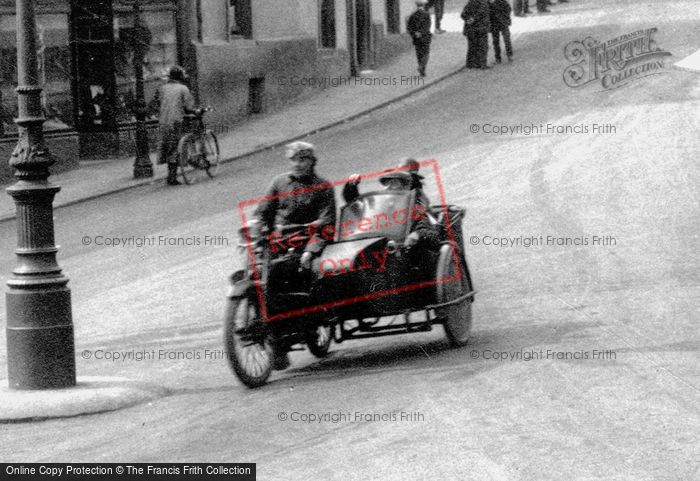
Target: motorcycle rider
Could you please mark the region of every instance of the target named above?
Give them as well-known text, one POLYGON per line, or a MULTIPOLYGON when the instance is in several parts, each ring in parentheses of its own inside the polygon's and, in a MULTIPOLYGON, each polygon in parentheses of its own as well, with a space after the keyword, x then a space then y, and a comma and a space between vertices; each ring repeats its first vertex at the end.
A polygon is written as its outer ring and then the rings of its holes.
MULTIPOLYGON (((255 216, 268 232, 275 232, 275 226, 315 223, 315 233, 307 242, 300 260, 300 268, 309 270, 313 258, 321 254, 326 241, 318 234, 327 226, 335 226, 336 219, 334 190, 332 184, 317 175, 315 171, 317 160, 314 144, 298 141, 285 145, 285 156, 290 161, 291 171, 275 178, 268 189, 265 197, 256 210, 255 216)), ((281 341, 279 334, 272 330, 273 368, 277 370, 286 369, 289 365, 287 350, 281 341)))

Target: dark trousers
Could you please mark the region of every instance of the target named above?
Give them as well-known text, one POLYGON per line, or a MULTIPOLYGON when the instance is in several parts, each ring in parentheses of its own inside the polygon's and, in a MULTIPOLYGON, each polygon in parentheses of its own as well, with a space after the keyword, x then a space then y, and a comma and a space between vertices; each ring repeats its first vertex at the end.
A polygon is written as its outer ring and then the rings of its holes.
POLYGON ((500 62, 501 60, 500 37, 501 35, 503 37, 506 53, 509 58, 513 55, 510 33, 508 25, 499 30, 492 30, 492 41, 496 60, 500 62))
POLYGON ((444 4, 445 0, 434 0, 433 4, 435 17, 435 26, 436 30, 440 30, 441 21, 443 17, 444 11, 444 4))
POLYGON ((429 58, 430 48, 430 39, 425 40, 418 40, 414 45, 416 52, 419 73, 424 76, 429 58))
POLYGON ((168 181, 172 182, 176 180, 178 162, 177 149, 180 138, 182 134, 182 122, 177 122, 172 125, 160 125, 161 137, 159 152, 159 163, 167 163, 168 169, 168 181))
POLYGON ((514 12, 517 16, 518 15, 525 13, 529 13, 529 0, 515 0, 514 8, 514 12))
POLYGON ((545 0, 537 0, 537 4, 536 2, 538 12, 543 12, 548 11, 547 6, 547 1, 545 0))
POLYGON ((488 30, 469 30, 467 33, 468 46, 466 64, 467 68, 482 68, 487 66, 488 40, 488 30))

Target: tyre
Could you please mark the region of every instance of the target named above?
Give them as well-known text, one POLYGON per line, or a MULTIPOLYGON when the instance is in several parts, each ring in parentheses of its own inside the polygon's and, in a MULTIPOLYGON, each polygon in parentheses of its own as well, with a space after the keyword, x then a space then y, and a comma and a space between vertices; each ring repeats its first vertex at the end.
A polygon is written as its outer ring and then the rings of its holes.
POLYGON ((220 158, 220 154, 218 140, 215 134, 211 130, 207 130, 204 137, 204 150, 208 164, 206 171, 210 178, 212 178, 218 173, 220 158))
POLYGON ((181 138, 178 144, 178 174, 182 179, 185 184, 191 184, 195 179, 196 170, 194 166, 199 159, 198 146, 195 138, 193 134, 187 134, 181 138))
MULTIPOLYGON (((467 274, 466 266, 451 245, 443 245, 439 254, 437 273, 437 303, 444 303, 458 298, 471 290, 467 274)), ((446 335, 451 345, 457 347, 466 345, 470 336, 472 324, 472 298, 468 298, 458 303, 436 309, 437 316, 442 320, 446 335)))
POLYGON ((331 342, 332 342, 331 329, 329 326, 319 326, 314 330, 307 331, 306 336, 306 343, 309 350, 316 358, 323 358, 328 354, 331 342))
POLYGON ((258 303, 254 296, 230 299, 228 303, 225 324, 224 343, 228 361, 233 371, 243 384, 251 388, 259 387, 266 382, 272 371, 273 356, 268 333, 263 324, 258 303))

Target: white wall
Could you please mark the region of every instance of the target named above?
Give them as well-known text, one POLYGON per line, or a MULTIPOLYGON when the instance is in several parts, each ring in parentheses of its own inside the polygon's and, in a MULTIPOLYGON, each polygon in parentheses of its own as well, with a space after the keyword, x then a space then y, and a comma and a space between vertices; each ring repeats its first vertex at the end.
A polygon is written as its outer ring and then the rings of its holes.
POLYGON ((254 0, 252 4, 253 26, 253 35, 255 40, 307 37, 317 38, 318 24, 318 11, 317 0, 254 0))
POLYGON ((202 34, 203 44, 228 41, 228 8, 226 0, 202 0, 202 34))

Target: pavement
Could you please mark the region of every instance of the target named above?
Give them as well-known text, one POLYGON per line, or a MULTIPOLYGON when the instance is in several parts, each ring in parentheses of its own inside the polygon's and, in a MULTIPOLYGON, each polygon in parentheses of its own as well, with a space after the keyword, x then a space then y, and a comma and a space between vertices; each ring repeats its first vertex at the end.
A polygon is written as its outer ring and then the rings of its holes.
MULTIPOLYGON (((423 79, 417 76, 415 53, 412 48, 377 70, 361 72, 359 76, 340 83, 338 87, 329 87, 306 95, 281 110, 249 118, 247 122, 236 125, 235 130, 218 134, 223 164, 219 172, 236 169, 236 160, 268 149, 272 150, 286 143, 350 121, 404 99, 460 72, 477 77, 481 72, 465 71, 466 40, 461 34, 462 22, 455 4, 444 16, 442 26, 446 33, 434 36, 427 76, 423 79)), ((6 383, 0 387, 0 423, 63 417, 114 410, 145 402, 167 394, 165 389, 124 379, 79 377, 76 388, 41 391, 19 391, 8 389, 6 383)), ((136 180, 132 178, 133 157, 81 162, 78 169, 51 176, 49 180, 62 188, 54 202, 55 209, 150 184, 162 184, 166 176, 166 167, 155 164, 155 154, 151 154, 155 172, 154 178, 136 180)), ((517 42, 520 35, 550 26, 554 17, 550 15, 515 18, 511 29, 515 50, 515 61, 518 62, 517 42)), ((10 196, 0 196, 0 222, 15 219, 15 206, 10 196)), ((488 61, 494 60, 492 50, 488 61)), ((187 189, 187 185, 176 188, 187 189)))
POLYGON ((0 388, 0 401, 2 405, 0 412, 0 423, 30 421, 37 421, 50 418, 58 418, 116 410, 152 400, 167 394, 165 388, 141 382, 136 382, 121 378, 99 377, 85 377, 79 379, 75 387, 62 389, 42 390, 12 390, 8 388, 6 380, 0 388))

